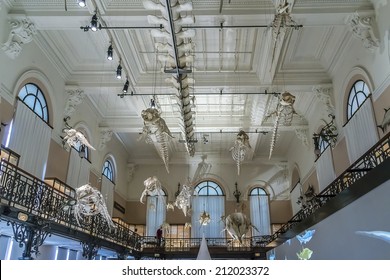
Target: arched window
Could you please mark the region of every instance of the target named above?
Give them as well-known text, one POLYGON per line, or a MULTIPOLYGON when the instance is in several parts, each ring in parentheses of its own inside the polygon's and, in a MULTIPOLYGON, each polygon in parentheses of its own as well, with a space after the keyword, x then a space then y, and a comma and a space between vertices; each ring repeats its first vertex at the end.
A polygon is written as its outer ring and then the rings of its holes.
POLYGON ((39 87, 35 84, 31 83, 27 83, 27 84, 23 86, 18 95, 19 99, 24 103, 31 109, 42 119, 43 119, 47 124, 49 120, 47 103, 45 98, 44 95, 39 87))
POLYGON ((106 160, 104 163, 102 173, 103 177, 104 176, 112 182, 114 182, 114 173, 113 164, 109 161, 111 160, 106 160))
POLYGON ((254 187, 251 191, 249 195, 250 207, 251 223, 259 230, 252 229, 252 236, 267 235, 271 234, 270 226, 270 222, 269 201, 268 196, 266 192, 263 188, 259 187, 254 187))
POLYGON ((194 192, 198 195, 212 196, 217 195, 223 195, 223 192, 219 185, 212 181, 205 181, 200 183, 195 187, 194 192))
POLYGON ((40 179, 44 179, 46 170, 46 166, 51 138, 52 129, 48 124, 49 117, 48 114, 48 105, 41 89, 36 84, 26 83, 21 89, 18 94, 19 99, 17 100, 16 111, 13 119, 10 125, 6 145, 12 150, 20 155, 19 167, 40 179))
POLYGON ((320 135, 319 138, 318 146, 320 153, 318 154, 322 154, 325 150, 330 144, 331 143, 327 141, 324 137, 320 135))
POLYGON ((191 236, 194 238, 200 238, 204 236, 212 238, 218 238, 222 237, 221 232, 223 231, 224 225, 221 219, 225 214, 224 207, 225 199, 224 194, 222 189, 216 182, 207 180, 199 183, 194 189, 194 194, 192 201, 192 213, 191 220, 192 218, 191 236), (210 223, 207 225, 200 225, 200 217, 204 211, 209 214, 211 219, 210 223))
POLYGON ((112 215, 114 200, 115 176, 115 167, 114 158, 110 156, 104 161, 104 162, 102 170, 101 187, 101 193, 105 199, 106 205, 109 213, 111 217, 112 215))
POLYGON ((351 163, 355 162, 358 158, 370 149, 379 139, 376 121, 375 118, 371 98, 369 98, 371 95, 370 90, 366 82, 361 79, 354 82, 348 94, 347 103, 345 107, 347 119, 347 123, 344 125, 348 155, 350 162, 351 163))
POLYGON ((363 103, 368 97, 370 93, 370 90, 367 85, 363 80, 357 80, 353 85, 350 90, 349 96, 348 97, 347 116, 347 120, 349 120, 353 115, 360 107, 363 103))

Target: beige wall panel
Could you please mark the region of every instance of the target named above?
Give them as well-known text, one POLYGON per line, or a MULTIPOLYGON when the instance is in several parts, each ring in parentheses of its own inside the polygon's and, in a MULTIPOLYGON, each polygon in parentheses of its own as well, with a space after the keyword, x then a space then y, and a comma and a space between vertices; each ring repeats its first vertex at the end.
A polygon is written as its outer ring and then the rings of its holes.
POLYGON ((337 177, 346 170, 349 166, 350 165, 348 156, 346 143, 345 138, 342 138, 333 149, 332 151, 333 161, 336 177, 337 177))
POLYGON ((62 148, 62 146, 57 143, 52 139, 50 144, 49 153, 46 171, 46 177, 53 177, 58 179, 63 182, 66 182, 67 171, 68 167, 69 159, 69 154, 66 150, 62 148))
POLYGON ((271 224, 274 223, 285 223, 292 218, 292 209, 290 200, 275 200, 270 202, 270 212, 271 224))

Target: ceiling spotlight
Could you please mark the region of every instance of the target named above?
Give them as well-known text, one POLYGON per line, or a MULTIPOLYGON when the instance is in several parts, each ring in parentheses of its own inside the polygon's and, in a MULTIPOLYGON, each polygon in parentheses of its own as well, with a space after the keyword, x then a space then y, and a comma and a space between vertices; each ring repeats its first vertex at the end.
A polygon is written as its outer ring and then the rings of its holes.
POLYGON ((98 19, 96 14, 94 14, 90 23, 90 27, 92 31, 97 31, 98 27, 98 19))
POLYGON ((116 71, 116 77, 117 79, 121 79, 122 75, 122 68, 120 64, 119 64, 116 71))
POLYGON ((113 61, 113 49, 112 45, 110 45, 107 51, 107 59, 111 61, 112 59, 113 61))
POLYGON ((123 89, 123 93, 127 93, 129 85, 129 83, 128 79, 127 79, 124 85, 123 89))
POLYGON ((78 5, 81 7, 85 7, 86 5, 86 1, 84 0, 78 0, 78 5))

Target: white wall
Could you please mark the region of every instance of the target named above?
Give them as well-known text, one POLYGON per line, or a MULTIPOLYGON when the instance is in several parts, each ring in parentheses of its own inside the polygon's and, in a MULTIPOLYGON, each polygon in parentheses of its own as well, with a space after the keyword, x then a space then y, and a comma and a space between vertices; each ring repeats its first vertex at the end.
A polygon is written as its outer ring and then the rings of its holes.
MULTIPOLYGON (((311 260, 377 260, 382 259, 386 260, 390 259, 390 226, 389 219, 390 205, 387 200, 390 196, 390 180, 376 188, 364 196, 356 200, 344 208, 335 213, 309 229, 310 230, 316 230, 311 240, 303 246, 313 251, 311 260), (357 233, 360 231, 379 231, 384 233, 383 238, 376 238, 357 233)), ((297 260, 297 253, 301 251, 302 247, 296 237, 274 249, 275 253, 276 259, 282 260, 286 259, 291 260, 297 260)))

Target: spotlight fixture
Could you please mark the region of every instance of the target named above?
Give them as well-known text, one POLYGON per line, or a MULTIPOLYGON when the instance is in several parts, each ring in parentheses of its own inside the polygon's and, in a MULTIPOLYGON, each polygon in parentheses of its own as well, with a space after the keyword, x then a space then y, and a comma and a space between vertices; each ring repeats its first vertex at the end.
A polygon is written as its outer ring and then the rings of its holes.
POLYGON ((96 30, 97 32, 98 26, 98 21, 97 14, 94 14, 90 23, 90 29, 95 32, 96 30))
POLYGON ((17 216, 18 220, 25 222, 27 221, 29 216, 25 213, 21 212, 19 212, 17 216))
POLYGON ((86 1, 84 0, 79 0, 77 1, 79 6, 81 7, 85 7, 86 5, 86 1))
POLYGON ((111 61, 112 59, 113 61, 113 49, 112 45, 110 45, 107 51, 107 59, 111 61))
POLYGON ((117 79, 121 79, 122 75, 122 68, 120 62, 119 64, 116 71, 116 77, 117 79))
POLYGON ((129 85, 129 82, 127 78, 123 88, 123 93, 127 93, 129 85))

